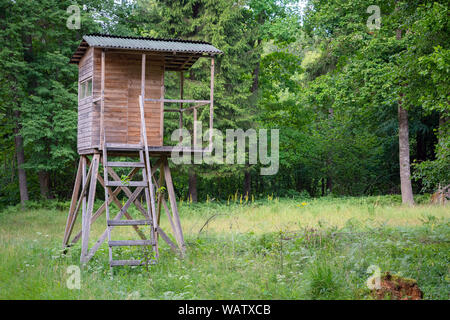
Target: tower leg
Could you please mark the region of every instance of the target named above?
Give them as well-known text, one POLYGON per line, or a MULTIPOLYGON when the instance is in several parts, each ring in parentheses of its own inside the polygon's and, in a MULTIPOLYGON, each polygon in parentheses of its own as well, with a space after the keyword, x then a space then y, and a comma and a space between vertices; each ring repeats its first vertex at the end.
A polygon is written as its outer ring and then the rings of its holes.
MULTIPOLYGON (((87 174, 86 173, 86 164, 88 160, 86 156, 81 156, 78 169, 77 176, 72 197, 72 201, 70 207, 64 236, 63 241, 63 247, 71 246, 67 243, 69 243, 70 236, 73 230, 74 224, 78 215, 80 208, 82 208, 82 216, 86 210, 86 193, 88 185, 86 182, 91 177, 92 171, 92 167, 91 165, 87 174), (80 186, 81 183, 81 193, 77 202, 78 193, 80 186)), ((76 242, 77 241, 72 241, 72 244, 76 242)))
POLYGON ((82 174, 83 164, 82 166, 83 159, 83 155, 79 161, 75 182, 73 191, 71 201, 70 207, 66 224, 64 236, 62 245, 63 249, 67 246, 70 236, 72 232, 74 223, 78 210, 76 212, 75 210, 77 206, 78 192, 79 194, 81 183, 82 178, 82 174))
MULTIPOLYGON (((90 231, 91 219, 95 197, 96 186, 100 155, 101 154, 94 154, 91 164, 91 168, 90 169, 91 173, 89 185, 89 190, 87 202, 87 208, 83 211, 82 218, 82 244, 80 261, 83 265, 88 261, 87 257, 88 253, 88 249, 90 231)), ((85 202, 84 198, 82 202, 85 202)))
POLYGON ((184 254, 186 248, 180 220, 177 206, 175 193, 172 180, 171 173, 167 158, 165 156, 162 160, 164 165, 164 175, 169 196, 169 201, 170 201, 173 219, 174 230, 173 231, 182 254, 184 254))

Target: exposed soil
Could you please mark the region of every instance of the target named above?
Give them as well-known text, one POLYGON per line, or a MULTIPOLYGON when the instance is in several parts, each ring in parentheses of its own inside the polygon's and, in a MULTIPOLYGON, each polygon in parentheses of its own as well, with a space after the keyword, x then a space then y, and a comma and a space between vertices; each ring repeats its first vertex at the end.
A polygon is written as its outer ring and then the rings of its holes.
POLYGON ((391 275, 388 271, 385 274, 381 276, 381 282, 380 280, 381 289, 375 289, 371 292, 375 298, 379 300, 391 299, 392 300, 420 300, 423 298, 423 294, 419 287, 414 279, 403 278, 395 275, 391 275))

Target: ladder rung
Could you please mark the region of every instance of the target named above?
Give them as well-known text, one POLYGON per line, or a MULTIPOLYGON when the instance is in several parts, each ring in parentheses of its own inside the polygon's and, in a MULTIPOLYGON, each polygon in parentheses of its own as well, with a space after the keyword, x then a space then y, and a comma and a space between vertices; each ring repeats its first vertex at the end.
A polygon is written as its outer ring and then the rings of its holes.
POLYGON ((133 167, 144 168, 145 166, 146 165, 142 162, 107 162, 107 166, 110 167, 133 167))
POLYGON ((127 182, 117 181, 108 181, 106 184, 107 187, 117 187, 121 186, 130 187, 147 187, 147 183, 143 181, 131 181, 127 182))
POLYGON ((151 224, 150 220, 107 220, 108 226, 128 226, 147 225, 151 225, 151 224))
POLYGON ((126 266, 124 265, 134 266, 145 265, 145 262, 141 262, 140 260, 111 260, 110 262, 110 266, 126 266))
POLYGON ((118 240, 114 241, 110 241, 108 242, 109 246, 143 246, 152 245, 152 241, 150 240, 118 240))
POLYGON ((142 146, 138 145, 125 144, 111 143, 107 143, 106 142, 105 147, 108 151, 140 151, 142 150, 142 146))

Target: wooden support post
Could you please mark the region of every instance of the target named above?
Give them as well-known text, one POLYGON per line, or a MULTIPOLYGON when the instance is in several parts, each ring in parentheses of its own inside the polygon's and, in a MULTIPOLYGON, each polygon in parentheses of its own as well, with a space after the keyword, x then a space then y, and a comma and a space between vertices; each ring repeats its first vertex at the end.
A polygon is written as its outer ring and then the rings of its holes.
MULTIPOLYGON (((151 214, 153 225, 153 229, 156 230, 158 229, 158 226, 156 217, 155 194, 154 186, 152 182, 152 177, 153 173, 150 165, 149 152, 147 139, 146 132, 146 127, 144 109, 144 100, 142 96, 140 96, 139 101, 141 117, 141 134, 143 142, 144 148, 144 154, 142 154, 144 159, 143 160, 141 155, 141 161, 144 160, 145 162, 145 172, 144 179, 148 184, 148 189, 150 198, 151 210, 151 214)), ((156 253, 158 256, 158 250, 156 244, 156 253)))
MULTIPOLYGON (((146 72, 146 54, 142 54, 141 69, 141 93, 142 99, 145 99, 145 92, 146 72)), ((143 103, 145 104, 144 100, 143 103)))
POLYGON ((214 73, 215 61, 213 57, 211 59, 211 70, 210 89, 210 112, 209 127, 210 131, 209 140, 209 147, 208 149, 212 151, 212 147, 213 129, 213 110, 214 102, 213 104, 214 98, 214 73))
POLYGON ((99 139, 100 143, 100 145, 102 148, 105 142, 104 140, 106 135, 104 127, 104 99, 105 79, 105 51, 106 50, 102 49, 101 56, 101 106, 100 127, 100 135, 99 139))
POLYGON ((162 160, 164 164, 164 172, 166 184, 172 211, 174 219, 174 224, 175 228, 174 232, 177 236, 177 241, 183 255, 185 251, 185 246, 184 239, 181 227, 181 223, 179 217, 177 206, 175 193, 172 180, 170 168, 166 156, 162 160))
MULTIPOLYGON (((85 214, 86 210, 86 193, 88 185, 85 181, 89 180, 92 173, 92 166, 89 167, 89 171, 86 177, 86 173, 85 169, 88 158, 84 156, 81 158, 82 180, 82 185, 83 185, 79 200, 78 201, 71 220, 69 225, 68 230, 72 230, 79 211, 80 207, 82 207, 82 216, 85 214)), ((69 232, 67 235, 67 242, 68 242, 70 234, 69 232)))
MULTIPOLYGON (((161 194, 158 194, 158 226, 159 224, 160 215, 161 207, 161 203, 164 207, 164 209, 166 213, 177 243, 180 243, 181 241, 179 237, 179 234, 173 222, 173 218, 168 207, 163 193, 159 193, 161 194)), ((158 189, 162 186, 163 186, 165 180, 163 174, 164 176, 164 165, 162 162, 161 166, 162 168, 160 172, 159 182, 156 181, 155 177, 153 177, 155 185, 158 189)))
POLYGON ((96 186, 99 163, 100 154, 94 154, 91 166, 92 166, 92 171, 90 179, 87 209, 82 217, 82 243, 81 256, 80 260, 83 265, 87 262, 86 257, 87 259, 89 241, 90 229, 90 222, 92 214, 95 197, 96 186))
POLYGON ((81 204, 81 213, 82 213, 81 217, 85 216, 86 212, 86 194, 85 190, 87 190, 87 186, 88 186, 87 182, 90 177, 90 175, 92 172, 92 162, 89 167, 89 171, 86 175, 86 171, 87 163, 88 159, 87 156, 83 156, 82 167, 82 190, 83 190, 81 195, 82 197, 81 202, 78 203, 81 204))
MULTIPOLYGON (((109 204, 109 192, 110 190, 108 186, 108 161, 107 157, 106 140, 105 134, 103 134, 103 139, 102 150, 103 154, 102 158, 103 168, 104 178, 103 185, 105 193, 105 198, 106 208, 105 206, 106 214, 106 221, 107 223, 110 219, 109 204)), ((111 240, 111 228, 112 227, 107 224, 107 230, 108 242, 112 241, 111 240)), ((109 245, 108 249, 109 261, 111 265, 112 257, 112 249, 109 245)), ((112 271, 111 266, 110 264, 110 272, 112 271)))
MULTIPOLYGON (((156 229, 155 225, 157 225, 155 219, 155 215, 154 206, 151 206, 150 204, 153 198, 150 193, 149 187, 144 190, 147 206, 147 210, 146 215, 148 219, 152 221, 152 227, 150 233, 150 237, 152 241, 153 250, 154 250, 156 258, 160 257, 159 256, 159 252, 157 240, 156 229)), ((153 174, 153 169, 151 170, 149 179, 147 176, 147 168, 142 171, 143 180, 148 182, 153 174)), ((149 160, 141 150, 140 155, 140 161, 143 162, 149 160)), ((149 163, 146 162, 146 167, 149 163)), ((144 129, 144 133, 146 132, 144 129)), ((146 138, 145 141, 146 144, 146 138)))
POLYGON ((198 134, 196 122, 197 122, 197 108, 193 108, 193 147, 191 147, 195 149, 197 145, 197 136, 198 134))
MULTIPOLYGON (((155 196, 154 186, 152 182, 152 170, 150 164, 147 136, 145 117, 145 95, 146 61, 146 55, 142 53, 141 78, 141 94, 139 97, 139 102, 141 121, 141 144, 144 150, 140 152, 140 161, 145 163, 145 170, 143 170, 143 179, 149 186, 144 190, 148 208, 147 215, 150 220, 151 216, 152 226, 150 235, 153 242, 153 249, 157 258, 159 256, 159 252, 155 233, 158 227, 157 223, 154 194, 155 196)), ((163 95, 164 82, 162 82, 161 89, 161 95, 163 95)), ((161 99, 162 106, 161 113, 163 112, 163 97, 161 99)), ((161 121, 163 121, 163 115, 161 114, 161 121)))
POLYGON ((158 206, 157 219, 158 225, 160 224, 161 206, 161 198, 164 198, 163 192, 159 189, 163 186, 164 176, 164 165, 161 161, 160 167, 159 178, 159 182, 157 185, 155 182, 156 187, 159 190, 158 195, 158 206))
MULTIPOLYGON (((180 71, 180 99, 183 100, 184 90, 184 75, 183 71, 180 71)), ((180 102, 179 122, 179 129, 182 129, 183 127, 183 112, 181 111, 183 108, 183 102, 180 102)), ((180 134, 179 142, 182 142, 183 137, 180 134)))
POLYGON ((163 70, 161 78, 160 99, 161 99, 160 106, 160 131, 161 135, 160 142, 161 146, 163 144, 164 128, 164 112, 165 114, 164 107, 165 86, 164 82, 165 76, 164 77, 165 71, 165 66, 163 66, 164 70, 163 70))
POLYGON ((82 177, 82 158, 80 158, 77 171, 74 188, 73 190, 71 202, 68 216, 62 245, 63 249, 65 248, 69 240, 71 233, 73 229, 73 222, 76 218, 75 210, 77 203, 78 196, 80 189, 82 177))
MULTIPOLYGON (((145 95, 146 69, 146 55, 142 53, 141 70, 141 93, 139 99, 140 101, 142 98, 142 108, 141 112, 144 112, 143 119, 144 117, 144 124, 145 122, 145 95)), ((142 147, 144 143, 143 135, 143 131, 142 122, 141 124, 141 138, 140 140, 141 142, 142 147)), ((142 121, 142 115, 141 117, 141 123, 142 121)))

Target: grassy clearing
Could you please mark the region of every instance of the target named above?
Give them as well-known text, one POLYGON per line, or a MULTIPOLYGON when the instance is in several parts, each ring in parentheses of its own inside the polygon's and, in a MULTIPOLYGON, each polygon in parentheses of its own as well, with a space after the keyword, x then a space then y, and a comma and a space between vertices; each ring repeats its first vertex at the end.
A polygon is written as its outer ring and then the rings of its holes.
MULTIPOLYGON (((368 197, 364 198, 326 198, 310 200, 276 199, 244 204, 234 203, 180 204, 180 213, 188 248, 186 259, 180 259, 170 252, 166 245, 162 245, 160 263, 147 270, 141 267, 123 267, 115 271, 114 280, 108 275, 107 248, 105 244, 82 274, 81 290, 69 290, 66 285, 68 277, 66 270, 69 265, 78 265, 80 249, 79 245, 72 247, 67 256, 61 255, 60 245, 66 218, 66 211, 57 209, 31 209, 24 212, 11 208, 0 213, 0 299, 370 299, 366 285, 368 267, 375 264, 385 271, 416 279, 426 299, 449 299, 450 225, 450 207, 435 207, 424 204, 409 208, 399 206, 397 197, 368 197)), ((130 228, 116 228, 113 232, 114 239, 129 239, 135 237, 130 228)), ((140 256, 138 251, 115 250, 116 258, 140 256)), ((93 226, 93 240, 104 230, 104 217, 93 226)), ((164 219, 162 227, 168 228, 164 219)))

